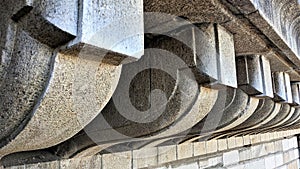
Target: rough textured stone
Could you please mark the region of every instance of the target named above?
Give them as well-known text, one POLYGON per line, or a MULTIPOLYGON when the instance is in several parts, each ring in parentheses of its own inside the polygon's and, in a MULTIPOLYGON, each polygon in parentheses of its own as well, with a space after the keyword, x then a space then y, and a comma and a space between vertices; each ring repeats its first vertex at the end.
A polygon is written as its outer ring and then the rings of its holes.
POLYGON ((95 156, 89 157, 76 158, 68 160, 64 160, 60 161, 60 169, 68 169, 72 168, 76 169, 91 168, 101 168, 101 156, 99 155, 95 156))
POLYGON ((194 156, 197 156, 206 154, 206 148, 207 150, 206 145, 206 144, 203 140, 203 142, 197 142, 193 143, 194 149, 194 156))
POLYGON ((157 165, 158 161, 158 150, 155 146, 155 148, 146 148, 138 150, 133 151, 133 168, 139 168, 153 166, 157 165))
POLYGON ((29 120, 35 106, 43 95, 47 85, 51 70, 52 60, 52 49, 40 43, 32 38, 25 32, 19 29, 17 35, 14 52, 12 54, 13 58, 10 63, 9 70, 1 84, 0 93, 1 91, 0 108, 1 113, 0 124, 0 147, 8 143, 8 141, 14 138, 24 127, 29 120))
POLYGON ((264 96, 273 97, 271 72, 270 68, 270 64, 268 60, 263 56, 255 56, 251 55, 249 56, 244 56, 238 57, 237 63, 238 77, 238 83, 239 85, 247 94, 252 95, 264 96))
POLYGON ((6 146, 1 150, 1 154, 23 150, 31 150, 39 148, 45 148, 59 143, 74 135, 79 131, 94 118, 98 111, 102 109, 114 91, 115 80, 119 78, 120 71, 120 67, 104 64, 99 65, 97 63, 86 60, 81 60, 69 55, 57 54, 54 65, 54 72, 52 73, 51 82, 49 85, 42 101, 36 109, 35 114, 20 134, 6 146), (90 87, 83 87, 89 80, 90 87), (51 110, 51 115, 47 112, 51 110), (94 97, 96 93, 98 97, 94 97), (94 79, 98 76, 97 80, 94 79), (43 139, 47 137, 47 140, 43 139))
POLYGON ((274 88, 275 100, 278 101, 286 103, 292 103, 292 96, 290 82, 290 78, 288 74, 287 73, 279 72, 275 72, 274 74, 273 72, 274 84, 274 88))
POLYGON ((177 157, 176 158, 177 154, 176 156, 177 153, 176 146, 167 146, 163 147, 158 147, 158 163, 161 164, 173 161, 175 161, 177 157))
POLYGON ((131 168, 132 166, 131 160, 132 156, 130 152, 122 152, 124 153, 107 154, 102 155, 102 168, 104 169, 108 169, 125 168, 131 168))
POLYGON ((239 156, 239 152, 238 150, 234 150, 234 151, 227 152, 223 154, 223 158, 224 166, 233 165, 231 164, 236 164, 240 161, 239 156))
POLYGON ((190 158, 193 157, 193 144, 181 144, 177 146, 177 158, 180 159, 190 158))
POLYGON ((127 1, 122 0, 118 1, 110 0, 101 1, 85 0, 80 3, 79 21, 78 30, 78 35, 76 39, 72 42, 68 44, 68 46, 81 45, 81 43, 91 45, 96 47, 100 50, 111 51, 123 54, 130 56, 134 58, 139 58, 143 55, 144 40, 143 33, 144 35, 143 24, 143 5, 142 1, 138 0, 137 1, 133 0, 127 1))

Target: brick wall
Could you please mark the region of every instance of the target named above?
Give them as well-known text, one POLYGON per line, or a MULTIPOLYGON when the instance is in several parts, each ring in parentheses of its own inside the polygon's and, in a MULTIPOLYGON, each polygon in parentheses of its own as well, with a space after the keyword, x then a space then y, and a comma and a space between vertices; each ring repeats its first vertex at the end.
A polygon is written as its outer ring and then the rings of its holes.
POLYGON ((80 169, 84 168, 115 169, 149 168, 166 169, 206 169, 210 168, 231 169, 270 169, 274 168, 283 169, 299 169, 299 157, 297 137, 292 135, 300 131, 287 131, 285 132, 279 132, 223 139, 199 142, 177 145, 166 146, 153 148, 148 148, 126 152, 105 154, 89 157, 57 161, 52 162, 11 167, 11 169, 34 169, 38 168, 45 169, 80 169))

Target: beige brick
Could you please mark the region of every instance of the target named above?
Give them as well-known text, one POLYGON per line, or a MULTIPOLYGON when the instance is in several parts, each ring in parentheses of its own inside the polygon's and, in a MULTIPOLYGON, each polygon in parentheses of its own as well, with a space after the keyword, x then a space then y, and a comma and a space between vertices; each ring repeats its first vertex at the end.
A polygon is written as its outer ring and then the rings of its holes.
POLYGON ((236 148, 236 138, 234 137, 229 137, 231 138, 227 138, 228 149, 231 149, 236 148))
POLYGON ((273 132, 273 135, 274 139, 279 139, 279 132, 273 132))
POLYGON ((153 166, 157 165, 158 159, 158 151, 157 147, 153 147, 155 148, 148 148, 144 149, 136 150, 133 151, 133 168, 141 168, 146 167, 153 166))
POLYGON ((250 145, 251 144, 251 140, 249 135, 245 135, 244 137, 243 135, 243 144, 246 145, 250 145))
POLYGON ((97 168, 101 167, 101 156, 99 155, 96 156, 88 157, 75 158, 67 160, 64 160, 60 162, 60 169, 68 169, 72 168, 73 169, 90 168, 97 168))
POLYGON ((177 152, 176 152, 177 150, 176 145, 172 145, 170 146, 166 146, 158 147, 158 164, 160 164, 167 163, 172 161, 176 161, 176 156, 177 152))
POLYGON ((217 152, 218 148, 217 140, 209 140, 211 141, 207 141, 206 144, 206 152, 209 153, 213 153, 217 152))
POLYGON ((299 167, 297 161, 292 161, 294 162, 289 163, 287 166, 288 169, 299 169, 299 167))
POLYGON ((177 158, 180 159, 190 158, 193 157, 193 144, 191 143, 187 143, 189 144, 181 144, 177 146, 177 158))
POLYGON ((223 154, 223 162, 224 166, 228 166, 233 164, 237 164, 239 161, 239 152, 238 150, 234 150, 234 151, 227 152, 223 154))
POLYGON ((270 133, 267 134, 269 134, 269 138, 270 140, 274 140, 274 132, 270 133))
POLYGON ((102 169, 109 169, 126 168, 131 168, 131 152, 124 152, 120 153, 106 154, 102 155, 102 160, 103 164, 102 165, 102 169))
POLYGON ((261 134, 261 142, 265 142, 269 141, 268 135, 266 134, 261 134))
POLYGON ((251 143, 252 144, 257 144, 261 142, 261 135, 259 134, 255 134, 257 135, 250 135, 251 143))
POLYGON ((236 147, 243 147, 244 143, 243 142, 243 137, 236 137, 236 147))
POLYGON ((218 142, 218 151, 223 151, 228 149, 227 143, 227 139, 219 139, 218 142))
POLYGON ((194 149, 193 147, 194 152, 194 156, 198 156, 206 154, 206 142, 195 142, 194 144, 193 142, 194 149))

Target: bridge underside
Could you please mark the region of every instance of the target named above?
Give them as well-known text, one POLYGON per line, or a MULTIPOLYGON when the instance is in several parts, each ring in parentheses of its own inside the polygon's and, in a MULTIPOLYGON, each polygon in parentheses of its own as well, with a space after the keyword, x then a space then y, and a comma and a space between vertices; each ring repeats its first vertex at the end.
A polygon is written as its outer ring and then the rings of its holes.
MULTIPOLYGON (((101 154, 124 153, 155 149, 155 157, 172 152, 175 145, 177 154, 181 147, 193 147, 193 157, 200 152, 199 156, 217 152, 225 139, 227 149, 232 139, 236 144, 233 148, 247 147, 260 143, 267 143, 286 138, 291 138, 291 151, 296 152, 297 146, 294 136, 300 134, 300 6, 296 0, 200 0, 104 0, 100 1, 88 0, 39 0, 24 0, 16 2, 2 0, 0 8, 0 57, 0 165, 6 167, 70 159, 78 159, 93 158, 94 162, 101 154), (195 145, 205 144, 205 150, 212 146, 215 151, 195 151, 195 145), (255 137, 262 137, 259 141, 255 141, 255 137)), ((156 159, 155 162, 139 166, 132 162, 128 168, 155 166, 165 163, 156 159)), ((173 160, 180 164, 181 157, 173 160)))

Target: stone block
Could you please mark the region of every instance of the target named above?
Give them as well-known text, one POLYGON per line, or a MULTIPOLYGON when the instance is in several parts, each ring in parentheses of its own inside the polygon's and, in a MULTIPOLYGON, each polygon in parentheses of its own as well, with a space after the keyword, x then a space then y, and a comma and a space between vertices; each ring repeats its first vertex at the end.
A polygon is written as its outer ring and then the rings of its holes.
POLYGON ((292 148, 297 148, 298 146, 297 137, 293 137, 289 139, 289 144, 291 147, 292 148))
POLYGON ((202 169, 203 169, 209 166, 208 163, 209 165, 208 160, 209 159, 203 159, 205 160, 200 160, 198 164, 199 164, 199 168, 202 169))
POLYGON ((272 154, 271 156, 268 156, 264 158, 265 162, 266 169, 274 169, 276 165, 275 162, 275 158, 272 154))
POLYGON ((171 145, 173 146, 166 146, 158 147, 158 164, 169 163, 167 162, 175 161, 177 157, 177 152, 176 145, 171 145))
MULTIPOLYGON (((57 161, 53 161, 55 162, 47 162, 35 164, 33 164, 23 165, 25 166, 24 169, 26 168, 27 169, 27 168, 30 169, 60 169, 59 162, 57 161)), ((20 167, 19 169, 21 169, 20 167)))
POLYGON ((27 32, 33 37, 39 41, 52 47, 57 47, 66 43, 74 39, 77 34, 78 10, 78 2, 73 0, 53 1, 54 0, 47 1, 43 0, 41 1, 23 2, 23 3, 12 17, 13 20, 17 22, 20 27, 27 32))
POLYGON ((299 169, 299 167, 297 161, 299 160, 295 161, 294 161, 290 163, 287 165, 287 169, 299 169))
POLYGON ((193 143, 194 149, 193 147, 194 151, 194 156, 198 156, 206 154, 206 142, 202 141, 204 142, 195 142, 193 143))
POLYGON ((250 135, 251 144, 256 144, 261 142, 261 135, 259 134, 255 134, 257 135, 250 135))
POLYGON ((118 153, 106 154, 102 155, 102 169, 108 169, 125 168, 131 168, 132 166, 132 162, 131 164, 132 157, 131 152, 121 152, 123 153, 118 153))
POLYGON ((261 144, 259 145, 251 146, 250 151, 251 149, 251 158, 255 159, 256 158, 261 157, 267 154, 265 147, 263 144, 261 144))
POLYGON ((238 150, 234 150, 234 151, 227 152, 223 154, 223 162, 224 166, 228 166, 231 165, 236 164, 238 163, 240 159, 239 158, 239 152, 238 150))
POLYGON ((153 166, 157 165, 158 159, 158 151, 157 147, 153 147, 155 148, 147 148, 138 150, 134 150, 133 153, 133 168, 141 168, 146 167, 153 166))
POLYGON ((284 150, 283 149, 282 140, 279 140, 274 142, 275 150, 277 152, 284 150))
POLYGON ((219 32, 217 32, 218 43, 217 52, 220 58, 219 59, 220 63, 219 66, 219 71, 221 79, 220 78, 221 83, 227 86, 235 87, 236 89, 237 85, 236 68, 235 69, 236 64, 235 59, 235 55, 234 44, 233 35, 226 30, 226 29, 219 25, 215 25, 215 29, 219 32))
POLYGON ((291 85, 292 93, 293 103, 291 103, 295 106, 299 106, 300 104, 300 83, 292 83, 291 85))
POLYGON ((289 162, 290 161, 291 161, 290 153, 288 152, 284 152, 283 155, 283 161, 285 164, 289 162))
POLYGON ((176 167, 172 167, 172 169, 199 169, 198 163, 196 161, 195 163, 187 164, 185 164, 181 166, 176 167))
MULTIPOLYGON (((16 166, 8 167, 6 168, 13 169, 25 169, 28 167, 25 165, 19 165, 21 166, 16 166)), ((30 167, 31 167, 29 164, 28 168, 31 169, 30 167)), ((36 169, 40 169, 38 168, 33 168, 36 169)), ((4 169, 4 167, 2 168, 0 167, 2 169, 4 169)), ((32 167, 34 167, 33 165, 32 167)), ((45 169, 46 169, 46 168, 45 167, 45 169)))
POLYGON ((275 147, 274 142, 268 142, 270 143, 265 143, 265 146, 267 154, 270 154, 275 152, 275 147))
POLYGON ((218 141, 218 151, 223 151, 227 149, 228 149, 227 143, 227 139, 220 139, 216 140, 218 141))
POLYGON ((217 140, 208 140, 210 141, 206 141, 206 153, 209 153, 207 154, 212 153, 213 153, 217 152, 218 148, 218 144, 217 140))
POLYGON ((177 146, 177 156, 178 160, 182 159, 189 158, 193 157, 193 144, 189 143, 187 144, 181 144, 177 146))
POLYGON ((97 156, 87 157, 75 158, 67 160, 62 160, 60 163, 60 168, 63 169, 68 169, 72 168, 73 169, 90 168, 97 168, 101 167, 101 156, 99 155, 95 155, 97 156))
POLYGON ((244 169, 245 165, 243 164, 239 164, 241 165, 232 166, 225 168, 228 169, 244 169))
POLYGON ((237 66, 238 84, 240 88, 244 90, 247 94, 252 95, 254 95, 262 97, 273 97, 272 84, 272 78, 271 74, 270 63, 268 59, 263 56, 257 55, 249 55, 247 56, 239 56, 237 59, 237 66))
POLYGON ((293 152, 294 156, 293 154, 294 158, 299 158, 299 153, 298 149, 294 149, 293 152))
POLYGON ((277 153, 279 154, 275 154, 275 161, 276 167, 280 166, 284 164, 283 157, 283 153, 277 153))
POLYGON ((244 149, 239 150, 239 160, 241 161, 245 161, 251 159, 251 150, 247 148, 242 148, 244 149))
POLYGON ((222 162, 223 159, 222 156, 218 156, 216 157, 212 157, 208 159, 208 167, 211 167, 216 166, 222 164, 223 160, 222 162))
POLYGON ((251 142, 250 135, 247 135, 243 136, 243 143, 244 145, 248 145, 252 143, 251 142))
POLYGON ((235 56, 232 35, 228 32, 222 27, 218 25, 210 24, 199 24, 196 26, 191 25, 183 27, 178 30, 172 31, 160 37, 154 37, 155 40, 152 39, 148 42, 146 39, 146 48, 157 48, 165 50, 171 52, 182 59, 186 63, 186 67, 183 67, 183 70, 187 68, 192 69, 199 84, 204 84, 215 87, 226 86, 237 87, 236 77, 235 72, 236 72, 235 63, 235 56))
POLYGON ((292 93, 291 89, 290 78, 289 74, 282 72, 275 72, 273 73, 274 89, 274 100, 277 101, 284 103, 292 103, 292 93))
POLYGON ((228 149, 232 149, 236 147, 236 138, 234 137, 230 137, 228 138, 227 139, 228 149))
POLYGON ((243 147, 244 143, 243 141, 243 137, 236 137, 236 147, 243 147))
POLYGON ((140 58, 143 54, 142 52, 144 48, 144 39, 143 10, 143 2, 140 0, 131 0, 127 1, 121 0, 116 1, 112 0, 97 1, 89 0, 83 0, 80 6, 81 10, 79 14, 78 36, 73 42, 69 43, 69 46, 79 45, 84 44, 96 47, 99 51, 103 50, 105 51, 110 51, 122 54, 136 58, 140 58))
POLYGON ((264 159, 260 159, 258 160, 254 160, 247 163, 245 165, 244 169, 261 169, 265 168, 265 163, 264 159))
POLYGON ((291 148, 289 144, 289 139, 286 139, 282 140, 282 148, 284 149, 282 149, 284 152, 289 150, 291 148))

